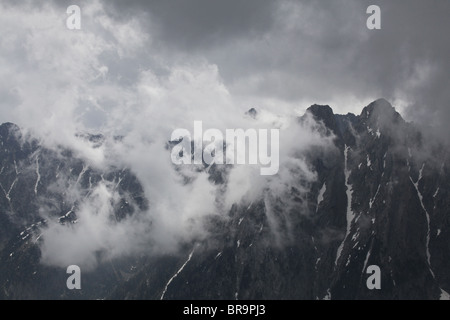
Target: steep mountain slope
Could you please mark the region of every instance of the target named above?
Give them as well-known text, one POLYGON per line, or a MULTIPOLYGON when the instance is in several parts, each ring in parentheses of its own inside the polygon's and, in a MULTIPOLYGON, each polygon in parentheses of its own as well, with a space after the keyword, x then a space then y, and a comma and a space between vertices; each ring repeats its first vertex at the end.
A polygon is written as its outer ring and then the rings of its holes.
MULTIPOLYGON (((128 271, 136 259, 132 259, 126 262, 116 261, 115 266, 109 264, 102 266, 96 271, 86 274, 83 292, 69 291, 64 284, 67 278, 66 270, 41 264, 39 242, 48 223, 47 219, 52 219, 61 224, 76 224, 80 198, 88 198, 94 189, 100 182, 113 184, 121 198, 117 201, 112 219, 118 220, 135 213, 136 208, 145 209, 147 204, 143 196, 142 188, 136 178, 127 169, 109 168, 102 172, 90 168, 66 149, 50 150, 40 146, 38 141, 23 136, 19 128, 13 124, 7 123, 0 126, 0 195, 0 281, 1 285, 0 297, 10 299, 63 298, 95 298, 106 295, 116 283, 128 275, 120 275, 120 269, 128 271), (71 195, 79 191, 78 198, 71 195)), ((100 136, 85 136, 92 143, 98 143, 100 136)))
MULTIPOLYGON (((313 148, 303 155, 318 179, 306 185, 300 178, 282 197, 268 194, 257 201, 233 205, 226 220, 212 217, 207 223, 211 236, 206 240, 185 243, 179 255, 139 256, 112 260, 83 275, 83 289, 71 291, 65 287, 66 274, 64 269, 46 266, 40 263, 39 232, 45 223, 39 210, 44 202, 60 223, 76 223, 78 203, 67 203, 63 188, 52 188, 61 175, 67 188, 78 183, 87 197, 91 189, 102 180, 116 184, 122 199, 114 211, 116 220, 149 208, 138 179, 127 169, 108 168, 101 172, 89 168, 69 150, 47 150, 31 139, 22 137, 18 128, 11 124, 0 125, 0 186, 0 296, 4 298, 104 298, 127 299, 427 299, 445 298, 450 288, 449 170, 446 149, 434 142, 424 141, 424 137, 412 124, 405 122, 387 101, 380 99, 365 107, 359 115, 335 115, 329 106, 312 105, 307 111, 321 125, 322 135, 334 137, 334 149, 313 148), (369 290, 366 285, 369 265, 378 265, 381 271, 381 289, 369 290)), ((209 170, 210 178, 220 185, 227 182, 226 166, 214 166, 209 170)), ((86 136, 96 144, 101 137, 86 136)), ((298 119, 299 125, 308 118, 304 116, 298 119)))

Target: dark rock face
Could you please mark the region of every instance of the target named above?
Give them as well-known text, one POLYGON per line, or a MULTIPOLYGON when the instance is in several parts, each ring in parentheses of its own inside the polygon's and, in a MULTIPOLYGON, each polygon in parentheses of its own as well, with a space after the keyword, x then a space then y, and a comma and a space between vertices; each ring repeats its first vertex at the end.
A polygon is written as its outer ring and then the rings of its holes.
MULTIPOLYGON (((301 180, 289 193, 268 202, 263 199, 244 205, 233 205, 227 220, 211 219, 207 224, 211 231, 211 240, 185 244, 179 256, 143 256, 114 260, 83 276, 83 289, 70 291, 64 286, 67 276, 63 269, 41 265, 37 229, 43 222, 38 212, 37 197, 42 196, 55 207, 54 214, 63 217, 61 223, 76 222, 77 203, 64 203, 60 193, 48 191, 58 172, 80 183, 87 194, 93 185, 102 179, 113 182, 122 181, 117 187, 133 195, 131 200, 135 205, 127 205, 129 198, 115 212, 117 219, 137 212, 133 208, 148 209, 139 180, 127 169, 110 168, 101 173, 91 169, 69 152, 57 152, 40 147, 36 141, 22 137, 18 128, 11 124, 0 125, 0 185, 0 298, 43 298, 188 299, 438 299, 450 290, 450 196, 449 162, 445 148, 431 141, 425 141, 421 133, 403 119, 386 100, 380 99, 365 107, 359 115, 335 115, 329 106, 312 105, 308 110, 311 116, 325 127, 324 135, 333 136, 335 148, 331 150, 312 150, 307 156, 308 163, 318 175, 316 181, 307 186, 309 193, 302 192, 301 180), (369 276, 366 271, 369 265, 378 265, 381 272, 381 289, 368 290, 366 283, 369 276)), ((226 183, 226 173, 214 164, 210 169, 211 178, 218 184, 226 183)), ((102 143, 102 136, 91 137, 95 143, 102 143)))
POLYGON ((246 112, 246 116, 247 115, 253 118, 256 118, 258 114, 255 108, 251 108, 246 112))

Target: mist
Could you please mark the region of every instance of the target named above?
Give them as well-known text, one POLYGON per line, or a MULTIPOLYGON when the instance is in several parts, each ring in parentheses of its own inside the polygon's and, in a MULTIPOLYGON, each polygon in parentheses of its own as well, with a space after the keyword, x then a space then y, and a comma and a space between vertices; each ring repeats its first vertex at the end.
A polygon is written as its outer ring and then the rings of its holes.
MULTIPOLYGON (((208 239, 209 233, 206 218, 214 216, 225 220, 233 204, 244 205, 263 198, 267 205, 295 185, 304 193, 317 178, 303 157, 312 147, 333 148, 332 137, 323 137, 320 125, 312 120, 299 124, 297 118, 312 103, 326 103, 332 105, 336 112, 355 111, 381 95, 391 99, 413 119, 436 123, 440 136, 446 136, 446 90, 438 90, 448 84, 441 72, 448 69, 448 48, 442 43, 438 53, 422 51, 421 41, 427 36, 429 47, 443 40, 428 29, 402 42, 396 33, 388 33, 388 27, 397 28, 411 18, 408 12, 401 16, 398 4, 385 5, 392 11, 384 16, 386 30, 374 35, 365 29, 365 7, 352 1, 331 5, 334 11, 306 1, 283 1, 276 5, 270 2, 230 5, 226 13, 231 20, 216 18, 220 10, 209 4, 199 18, 195 9, 177 10, 170 5, 136 1, 126 8, 119 2, 82 2, 82 28, 73 32, 65 27, 66 12, 63 6, 54 2, 21 5, 5 2, 0 5, 0 27, 3 31, 0 41, 0 120, 13 122, 37 138, 44 147, 54 150, 63 147, 71 150, 90 167, 102 172, 112 167, 129 168, 141 183, 149 205, 148 209, 120 221, 111 220, 119 197, 112 184, 107 182, 98 183, 87 197, 73 184, 68 200, 78 202, 77 224, 63 225, 54 220, 48 207, 42 206, 40 212, 49 221, 40 244, 43 263, 63 267, 74 263, 92 269, 105 260, 138 253, 157 254, 175 254, 184 243, 208 239), (234 128, 279 129, 280 170, 275 176, 261 177, 259 165, 243 165, 229 166, 225 186, 214 185, 204 168, 193 166, 174 167, 166 146, 176 128, 191 128, 200 119, 205 127, 223 131, 234 128), (104 134, 106 141, 100 146, 95 146, 78 136, 86 132, 104 134), (259 115, 254 119, 244 114, 253 106, 259 115), (394 63, 406 49, 413 48, 399 64, 394 63), (383 47, 400 43, 398 50, 388 51, 383 47), (168 14, 168 20, 158 18, 162 13, 168 14)), ((432 14, 420 6, 425 12, 424 23, 432 14)))

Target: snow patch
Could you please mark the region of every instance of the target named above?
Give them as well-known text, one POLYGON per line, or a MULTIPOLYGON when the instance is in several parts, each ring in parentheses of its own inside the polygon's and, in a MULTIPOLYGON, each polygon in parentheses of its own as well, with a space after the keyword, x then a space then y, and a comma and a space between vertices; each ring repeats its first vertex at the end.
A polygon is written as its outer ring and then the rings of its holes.
POLYGON ((438 187, 435 192, 433 196, 433 198, 436 198, 437 194, 438 195, 440 188, 438 187))
POLYGON ((450 300, 450 297, 449 292, 448 294, 445 290, 441 289, 439 290, 441 290, 441 294, 439 299, 442 300, 450 300))
POLYGON ((8 201, 11 207, 11 202, 10 193, 12 190, 18 179, 17 176, 11 185, 7 193, 1 184, 0 185, 1 188, 5 194, 5 196, 8 201))
POLYGON ((380 188, 380 184, 379 184, 376 192, 373 198, 369 200, 369 205, 370 209, 371 209, 374 202, 378 194, 380 188))
POLYGON ((371 246, 367 253, 364 263, 362 273, 365 274, 367 265, 368 263, 368 261, 370 257, 372 246, 371 246))
POLYGON ((425 164, 424 162, 419 172, 419 176, 418 180, 414 184, 414 182, 411 177, 412 176, 409 177, 411 182, 414 186, 416 190, 421 206, 425 213, 427 222, 427 227, 426 248, 426 252, 429 270, 433 277, 434 279, 435 277, 433 270, 432 272, 431 265, 431 261, 430 263, 431 258, 429 249, 430 235, 430 218, 429 214, 424 205, 423 201, 423 197, 420 191, 418 186, 421 179, 422 179, 422 175, 425 164))
POLYGON ((359 229, 359 227, 355 233, 354 233, 352 237, 352 241, 355 241, 358 237, 360 233, 359 229))
POLYGON ((323 200, 324 198, 323 196, 326 190, 326 182, 324 182, 320 190, 318 195, 317 202, 316 212, 317 212, 320 204, 323 200))
POLYGON ((72 207, 67 213, 63 215, 58 218, 60 220, 64 218, 66 218, 70 215, 69 214, 73 212, 74 206, 72 206, 72 207))
POLYGON ((347 267, 350 263, 351 259, 351 253, 348 258, 345 266, 347 267))
POLYGON ((163 300, 165 294, 170 284, 179 274, 184 268, 191 259, 193 254, 195 250, 195 247, 189 255, 188 258, 178 271, 170 278, 166 285, 160 298, 160 300, 163 300))
MULTIPOLYGON (((115 187, 116 191, 117 190, 122 180, 122 177, 119 177, 118 181, 115 187)), ((89 177, 89 182, 91 187, 91 177, 89 177)))
POLYGON ((315 268, 317 271, 317 266, 318 264, 321 260, 320 256, 319 259, 318 257, 315 264, 315 268))
POLYGON ((14 160, 15 171, 16 175, 16 177, 19 173, 16 162, 16 160, 14 160))
POLYGON ((37 178, 34 188, 35 195, 37 195, 38 187, 40 181, 41 175, 40 177, 39 166, 39 157, 36 157, 36 172, 37 178))
MULTIPOLYGON (((87 166, 83 166, 83 168, 78 177, 76 183, 77 184, 79 183, 84 174, 87 170, 90 167, 86 165, 87 166)), ((120 181, 119 182, 120 184, 120 181)))
POLYGON ((380 138, 381 134, 379 128, 378 128, 376 132, 377 139, 378 138, 380 138))
POLYGON ((35 240, 34 242, 36 243, 41 237, 42 235, 42 233, 40 234, 39 235, 35 240))
POLYGON ((345 242, 347 238, 350 233, 352 224, 355 217, 355 213, 353 211, 351 207, 352 201, 352 193, 353 195, 352 185, 348 183, 349 177, 351 172, 348 169, 347 163, 348 159, 348 150, 351 148, 345 144, 344 155, 344 162, 345 160, 344 166, 345 180, 347 200, 347 215, 346 213, 347 227, 346 234, 342 242, 338 248, 335 263, 336 266, 341 255, 345 242))
POLYGON ((331 296, 330 289, 327 289, 327 293, 326 294, 322 300, 331 300, 331 296))

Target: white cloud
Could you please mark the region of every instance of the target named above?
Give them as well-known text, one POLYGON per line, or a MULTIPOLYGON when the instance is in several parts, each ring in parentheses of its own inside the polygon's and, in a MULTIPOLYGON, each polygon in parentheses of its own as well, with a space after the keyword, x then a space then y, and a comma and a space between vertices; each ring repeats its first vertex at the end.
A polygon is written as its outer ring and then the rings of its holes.
POLYGON ((206 237, 208 233, 203 218, 213 215, 220 215, 225 218, 231 204, 265 197, 266 202, 282 194, 295 185, 301 189, 301 181, 312 182, 316 177, 299 155, 314 145, 329 146, 329 140, 321 138, 310 123, 301 128, 292 116, 293 110, 285 105, 282 109, 276 99, 260 100, 234 96, 223 82, 218 66, 199 57, 186 57, 181 61, 169 63, 162 53, 152 46, 152 37, 141 28, 138 20, 134 18, 114 20, 103 13, 101 2, 96 1, 82 6, 82 29, 75 31, 64 28, 65 11, 59 12, 57 7, 44 6, 30 10, 14 6, 8 7, 0 5, 0 29, 7 31, 5 37, 0 38, 0 58, 2 62, 0 84, 16 103, 7 108, 2 104, 0 115, 2 119, 15 122, 37 135, 46 147, 53 148, 58 145, 70 148, 91 166, 99 170, 105 170, 111 165, 129 167, 141 183, 149 203, 149 209, 119 222, 110 219, 119 196, 107 182, 100 183, 86 199, 76 188, 69 194, 70 200, 79 202, 78 223, 67 227, 49 218, 49 225, 43 236, 42 255, 44 263, 62 266, 77 264, 92 268, 101 260, 139 251, 154 253, 176 252, 180 243, 206 237), (183 168, 181 172, 193 178, 188 185, 174 168, 165 146, 174 128, 192 129, 194 120, 201 120, 205 128, 217 128, 223 132, 228 128, 267 128, 276 127, 281 129, 280 153, 281 165, 279 175, 272 177, 259 176, 259 169, 249 166, 237 166, 231 170, 225 193, 209 181, 207 173, 183 168), (100 130, 109 137, 102 147, 98 148, 74 136, 78 131, 100 130), (257 121, 243 115, 252 101, 257 101, 270 111, 261 110, 257 121), (124 81, 120 73, 112 73, 118 67, 135 69, 135 76, 124 81), (122 142, 114 141, 111 137, 118 134, 125 135, 122 142), (144 55, 150 52, 153 56, 146 60, 144 55), (157 67, 152 67, 156 60, 160 63, 157 67))

